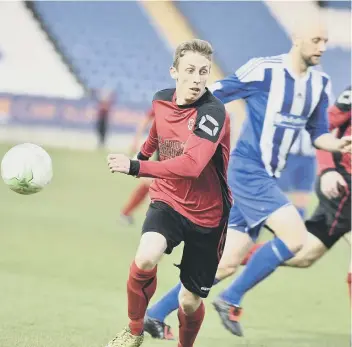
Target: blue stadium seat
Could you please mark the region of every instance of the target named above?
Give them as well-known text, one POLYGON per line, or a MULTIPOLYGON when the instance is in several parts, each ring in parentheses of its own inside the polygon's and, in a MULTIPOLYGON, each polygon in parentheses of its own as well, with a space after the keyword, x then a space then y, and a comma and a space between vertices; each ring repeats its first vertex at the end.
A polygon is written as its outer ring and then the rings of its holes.
POLYGON ((49 2, 37 1, 35 5, 38 13, 59 45, 60 49, 70 62, 74 70, 88 88, 115 88, 118 93, 118 104, 133 107, 138 104, 149 108, 153 94, 158 90, 173 85, 168 73, 168 69, 172 61, 172 55, 165 44, 160 38, 142 9, 137 2, 49 2))

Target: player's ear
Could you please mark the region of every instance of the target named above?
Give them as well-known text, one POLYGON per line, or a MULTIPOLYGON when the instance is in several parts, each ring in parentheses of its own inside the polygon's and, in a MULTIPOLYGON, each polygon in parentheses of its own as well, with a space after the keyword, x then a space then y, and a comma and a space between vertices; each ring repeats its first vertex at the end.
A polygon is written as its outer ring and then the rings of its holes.
POLYGON ((173 78, 175 80, 179 79, 178 78, 178 73, 175 67, 173 66, 171 66, 170 69, 170 74, 171 78, 173 78))
POLYGON ((300 44, 301 39, 300 35, 296 32, 293 32, 291 37, 292 43, 293 46, 298 47, 300 44))

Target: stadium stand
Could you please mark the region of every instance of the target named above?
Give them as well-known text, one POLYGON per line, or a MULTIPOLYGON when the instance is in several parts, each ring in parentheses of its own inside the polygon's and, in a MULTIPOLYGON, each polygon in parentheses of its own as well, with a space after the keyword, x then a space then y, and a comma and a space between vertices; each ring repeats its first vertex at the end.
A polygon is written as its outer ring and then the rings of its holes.
POLYGON ((0 2, 0 77, 0 91, 8 93, 74 98, 80 98, 83 94, 83 89, 76 81, 56 52, 37 22, 33 18, 31 14, 21 2, 0 2))
MULTIPOLYGON (((0 138, 11 140, 14 126, 21 133, 12 140, 17 141, 37 139, 38 135, 28 137, 36 128, 43 127, 63 133, 69 130, 81 134, 91 134, 88 143, 93 137, 96 118, 96 99, 92 98, 93 92, 108 89, 115 89, 117 101, 109 119, 109 131, 125 144, 146 110, 150 107, 151 98, 158 89, 173 86, 168 70, 172 57, 172 51, 179 42, 194 37, 199 37, 210 41, 215 49, 215 60, 211 80, 218 79, 232 72, 253 56, 274 55, 288 50, 290 46, 287 24, 287 14, 291 16, 291 12, 282 13, 282 3, 266 1, 246 2, 191 2, 170 0, 166 2, 47 2, 43 1, 25 2, 0 2, 0 124, 0 138)), ((350 58, 351 54, 350 31, 345 29, 350 13, 350 7, 331 1, 320 1, 321 11, 329 11, 329 19, 332 24, 330 46, 323 58, 323 69, 331 75, 335 94, 344 89, 351 71, 350 58)), ((235 121, 240 123, 244 116, 244 106, 239 102, 227 106, 230 112, 236 114, 235 121)), ((45 139, 57 139, 46 131, 45 139)), ((309 2, 294 2, 293 6, 305 4, 309 2)), ((311 1, 310 5, 318 8, 317 2, 311 1)))
POLYGON ((157 90, 173 84, 168 73, 168 69, 172 56, 167 46, 154 29, 141 7, 135 2, 48 2, 36 1, 34 7, 50 33, 52 37, 56 39, 63 53, 70 62, 74 71, 89 89, 108 87, 117 90, 119 105, 138 105, 143 108, 147 108, 153 95, 157 90))

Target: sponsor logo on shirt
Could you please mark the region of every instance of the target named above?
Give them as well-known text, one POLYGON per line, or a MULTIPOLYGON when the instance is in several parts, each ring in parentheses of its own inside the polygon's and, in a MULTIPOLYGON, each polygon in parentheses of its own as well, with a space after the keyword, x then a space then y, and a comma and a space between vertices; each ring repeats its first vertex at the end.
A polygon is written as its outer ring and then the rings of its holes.
POLYGON ((279 113, 279 112, 275 114, 274 121, 274 125, 278 127, 290 128, 293 129, 297 130, 302 129, 304 128, 306 124, 308 119, 305 117, 290 114, 286 113, 287 114, 279 113))

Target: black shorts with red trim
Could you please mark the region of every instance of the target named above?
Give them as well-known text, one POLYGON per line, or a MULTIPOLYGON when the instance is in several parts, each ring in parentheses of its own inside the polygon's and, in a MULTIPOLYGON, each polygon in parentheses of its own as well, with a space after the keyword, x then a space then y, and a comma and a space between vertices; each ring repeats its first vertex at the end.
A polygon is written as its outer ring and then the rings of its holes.
POLYGON ((214 282, 215 277, 218 265, 222 255, 226 238, 228 214, 222 219, 218 227, 214 228, 207 228, 195 224, 165 203, 160 201, 155 201, 150 204, 142 230, 142 233, 151 232, 155 232, 159 233, 165 237, 167 241, 167 245, 166 254, 170 254, 174 247, 178 246, 183 240, 184 246, 182 258, 180 264, 176 265, 180 270, 180 279, 185 288, 191 292, 203 298, 207 297, 214 282))
POLYGON ((349 178, 348 183, 349 189, 343 189, 340 196, 335 199, 329 199, 320 191, 320 179, 317 180, 316 187, 316 192, 319 200, 319 204, 316 209, 312 217, 305 222, 307 228, 310 233, 314 235, 329 249, 345 234, 351 230, 351 182, 349 178))

